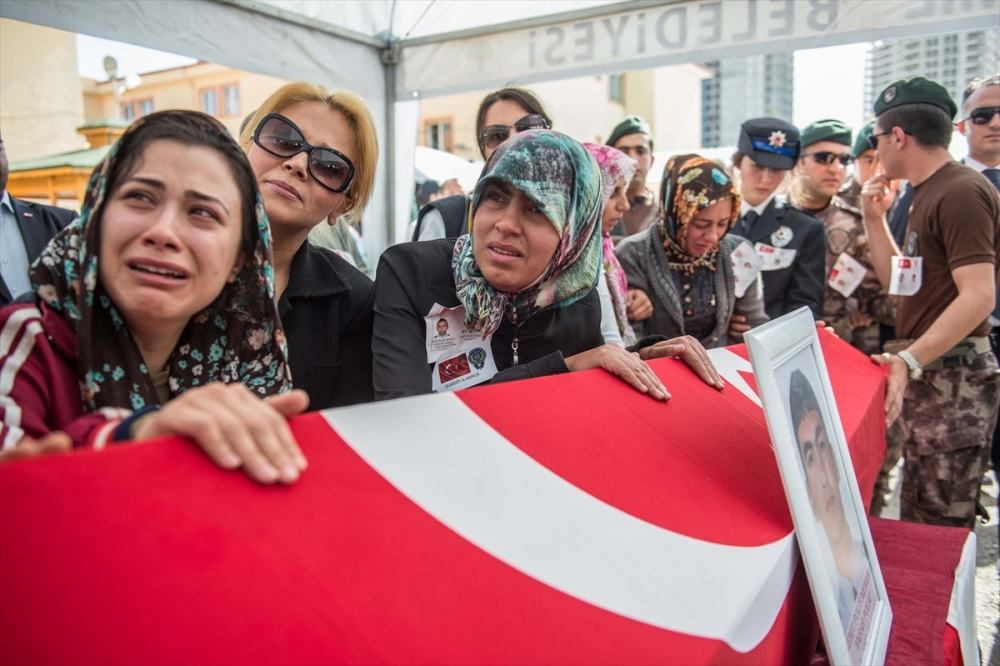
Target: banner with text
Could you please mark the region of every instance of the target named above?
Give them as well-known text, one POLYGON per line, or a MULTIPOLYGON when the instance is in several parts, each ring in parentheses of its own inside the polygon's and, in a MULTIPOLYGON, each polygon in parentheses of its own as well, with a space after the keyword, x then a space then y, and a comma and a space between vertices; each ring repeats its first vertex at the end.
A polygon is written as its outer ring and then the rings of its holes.
POLYGON ((565 22, 404 48, 398 95, 432 96, 494 87, 513 81, 524 83, 609 72, 623 72, 677 64, 866 41, 996 26, 1000 0, 688 0, 582 20, 565 22))

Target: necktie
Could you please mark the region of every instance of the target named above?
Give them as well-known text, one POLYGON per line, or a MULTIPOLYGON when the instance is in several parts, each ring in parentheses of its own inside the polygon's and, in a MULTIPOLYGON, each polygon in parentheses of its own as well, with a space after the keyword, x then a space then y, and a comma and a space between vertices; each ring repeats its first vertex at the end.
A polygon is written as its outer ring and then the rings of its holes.
POLYGON ((982 173, 993 185, 1000 192, 1000 169, 996 168, 987 168, 982 173))
POLYGON ((758 218, 759 216, 757 212, 753 210, 749 210, 746 214, 743 219, 743 226, 744 236, 748 235, 750 231, 752 226, 758 218))

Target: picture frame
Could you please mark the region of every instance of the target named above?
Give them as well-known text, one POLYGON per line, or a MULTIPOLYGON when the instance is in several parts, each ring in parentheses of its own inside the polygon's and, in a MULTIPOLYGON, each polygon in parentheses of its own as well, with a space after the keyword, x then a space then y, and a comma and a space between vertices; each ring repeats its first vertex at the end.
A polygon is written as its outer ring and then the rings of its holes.
POLYGON ((854 470, 812 313, 806 306, 744 334, 754 375, 791 513, 797 538, 821 626, 827 653, 832 664, 884 664, 892 614, 854 470))

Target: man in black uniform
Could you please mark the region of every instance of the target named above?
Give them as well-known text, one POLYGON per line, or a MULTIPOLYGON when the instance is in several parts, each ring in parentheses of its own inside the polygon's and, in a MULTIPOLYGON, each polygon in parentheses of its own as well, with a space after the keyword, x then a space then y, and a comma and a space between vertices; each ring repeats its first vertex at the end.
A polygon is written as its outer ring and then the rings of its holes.
MULTIPOLYGON (((746 121, 742 126, 733 166, 740 171, 740 185, 743 198, 740 221, 734 231, 745 237, 764 259, 763 275, 765 311, 773 319, 807 305, 817 320, 822 318, 826 279, 825 261, 826 251, 823 223, 817 218, 793 208, 777 196, 775 192, 785 176, 796 165, 801 150, 799 132, 793 125, 775 118, 759 118, 746 121)), ((732 330, 739 331, 744 325, 738 323, 732 330)))

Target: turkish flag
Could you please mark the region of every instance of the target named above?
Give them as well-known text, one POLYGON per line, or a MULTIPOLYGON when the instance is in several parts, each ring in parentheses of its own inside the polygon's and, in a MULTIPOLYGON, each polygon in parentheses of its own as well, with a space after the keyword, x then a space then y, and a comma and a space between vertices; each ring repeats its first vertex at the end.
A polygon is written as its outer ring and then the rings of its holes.
MULTIPOLYGON (((721 392, 702 383, 682 362, 668 358, 650 363, 674 397, 659 403, 600 370, 308 414, 291 423, 311 466, 292 487, 260 487, 238 472, 219 471, 194 445, 175 439, 3 465, 0 475, 0 663, 720 663, 807 662, 819 632, 773 451, 742 346, 712 352, 728 386, 721 392)), ((867 503, 884 454, 883 373, 863 355, 830 335, 820 335, 862 494, 867 503)))

